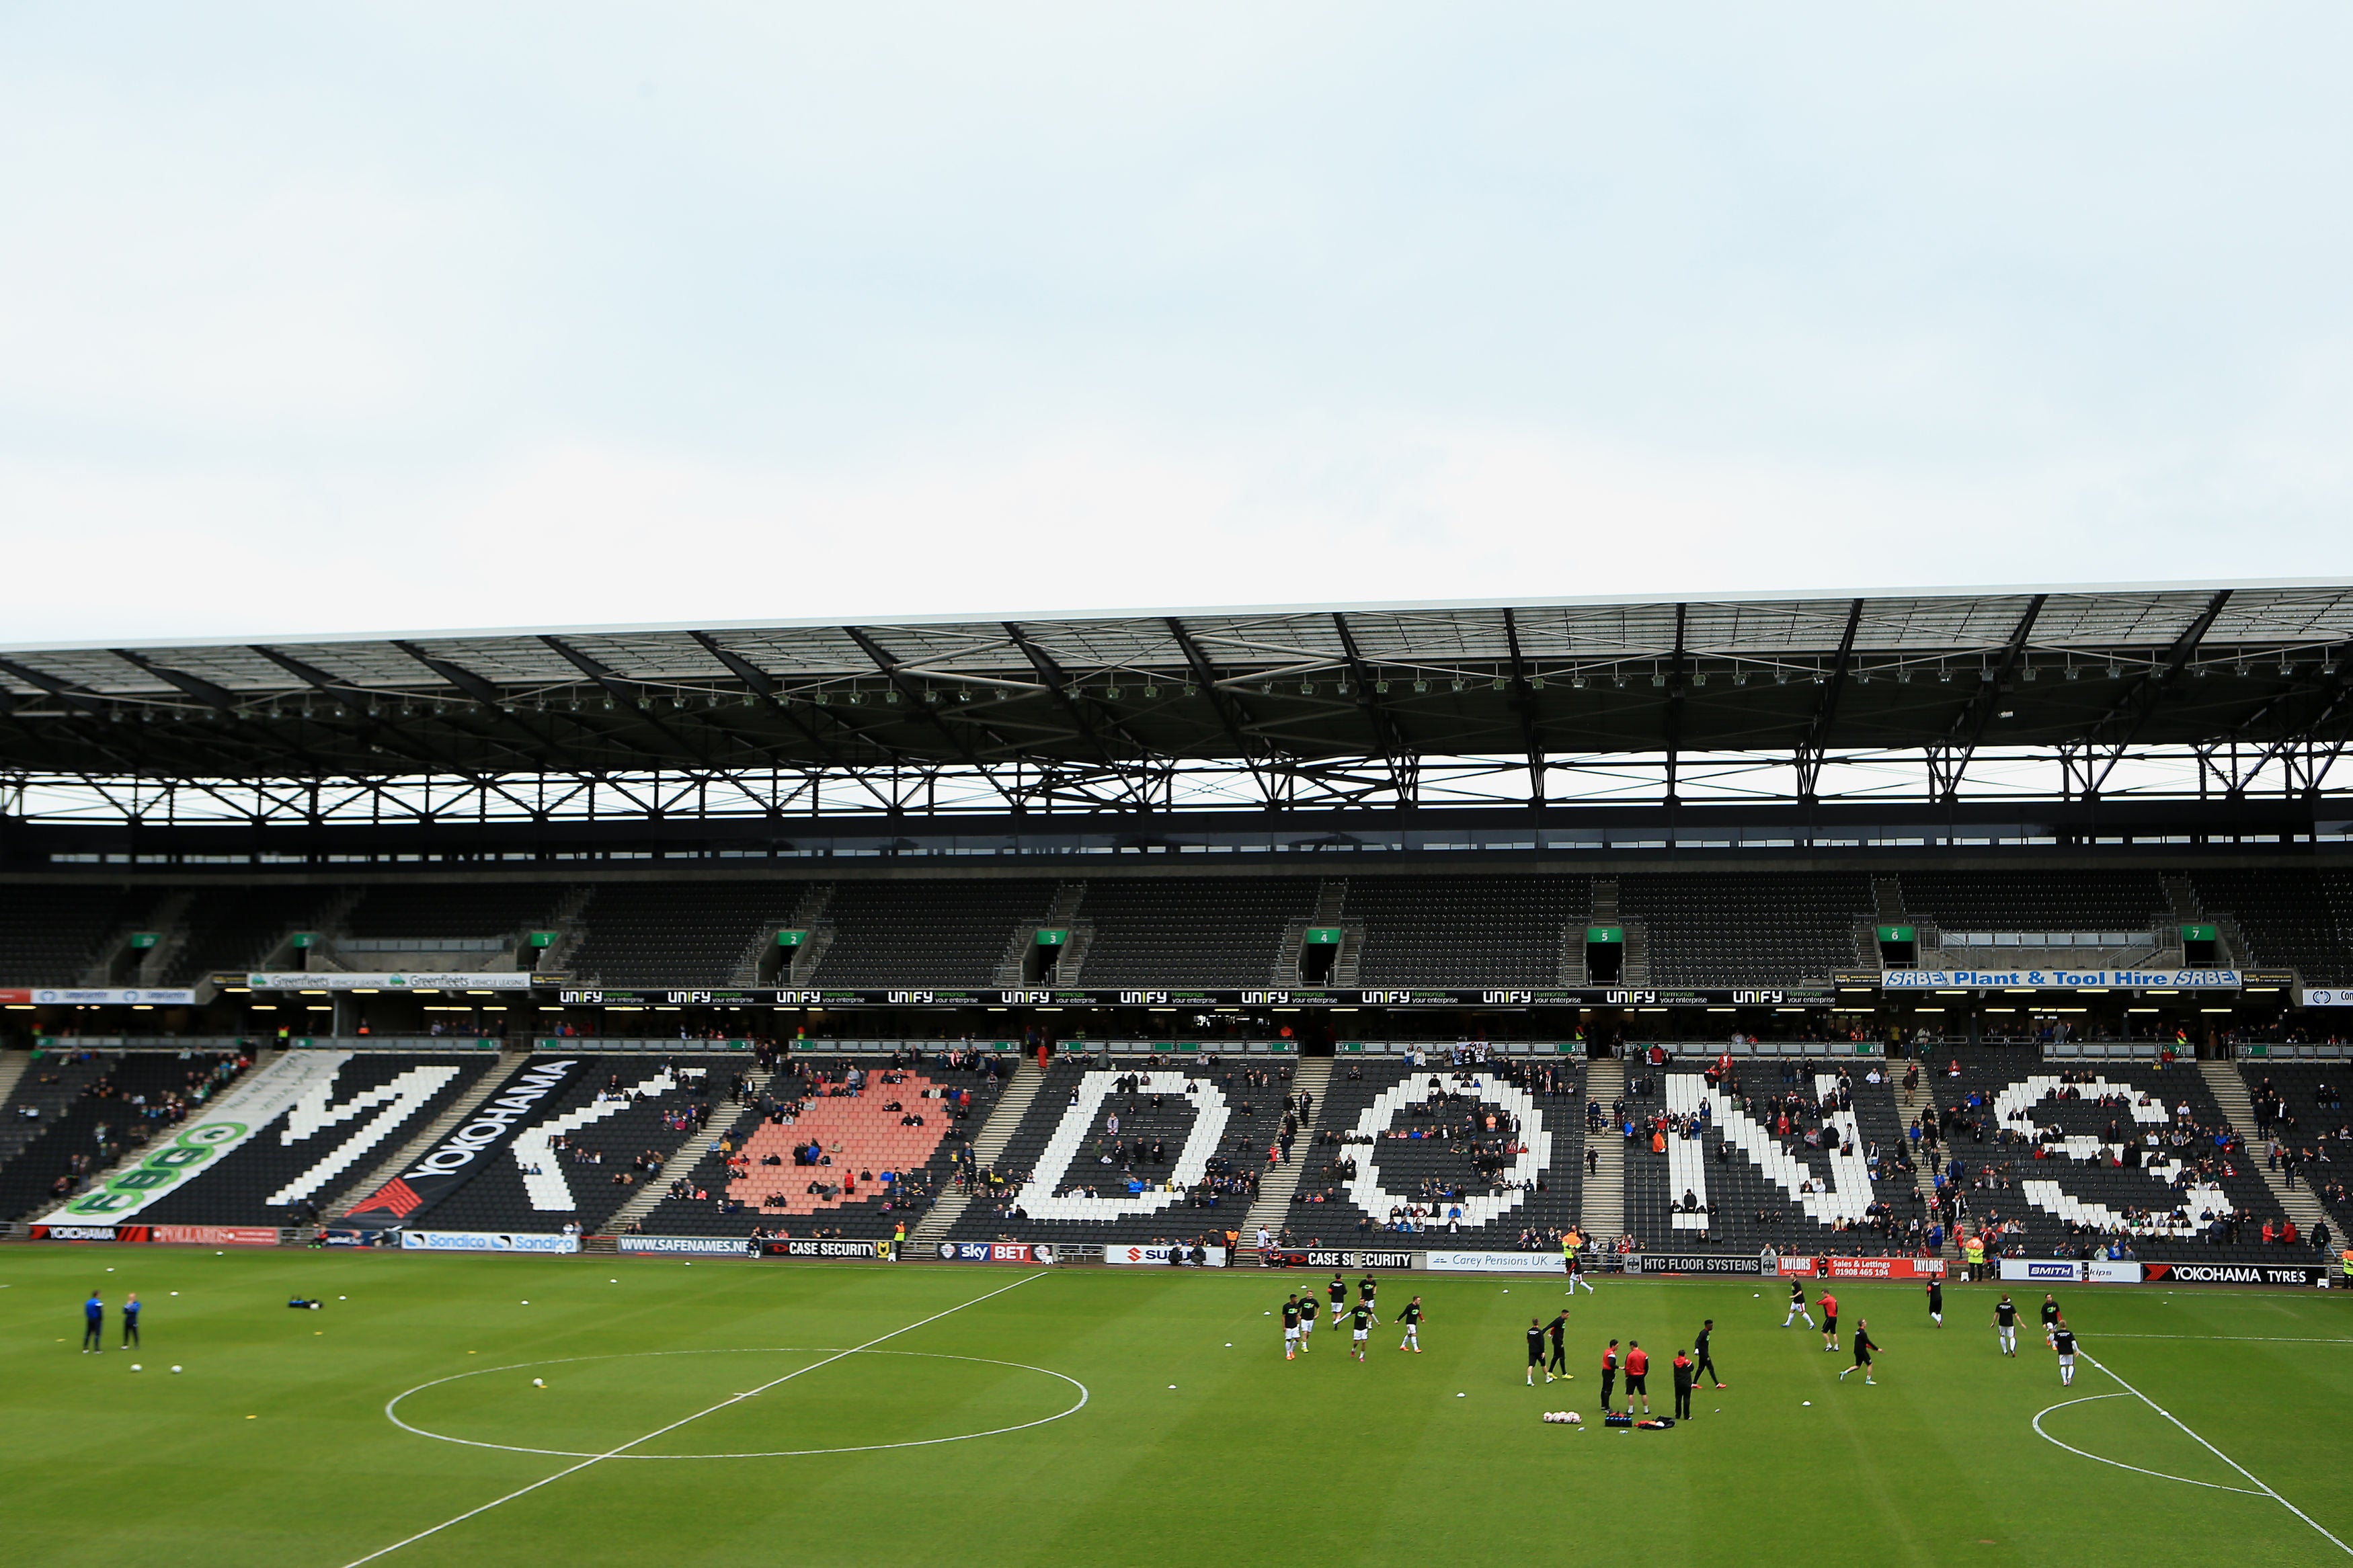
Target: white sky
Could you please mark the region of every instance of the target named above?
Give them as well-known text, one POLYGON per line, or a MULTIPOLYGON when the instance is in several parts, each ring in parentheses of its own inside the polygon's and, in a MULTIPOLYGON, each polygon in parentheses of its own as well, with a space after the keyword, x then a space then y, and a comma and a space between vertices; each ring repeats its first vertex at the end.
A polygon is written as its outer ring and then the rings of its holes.
POLYGON ((0 5, 0 526, 6 642, 458 626, 1030 611, 1158 605, 2341 574, 2353 568, 2353 271, 2352 12, 2341 6, 1071 6, 100 5, 0 5))

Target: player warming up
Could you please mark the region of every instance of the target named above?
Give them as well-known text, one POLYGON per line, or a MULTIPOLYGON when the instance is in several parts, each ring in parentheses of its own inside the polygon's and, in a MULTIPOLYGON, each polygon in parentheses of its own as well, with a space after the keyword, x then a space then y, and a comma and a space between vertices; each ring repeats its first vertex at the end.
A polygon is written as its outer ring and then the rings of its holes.
POLYGON ((1609 1342, 1601 1360, 1601 1408, 1605 1414, 1612 1413, 1611 1399, 1618 1369, 1618 1340, 1612 1339, 1609 1342))
POLYGON ((1814 1325, 1805 1297, 1805 1285, 1801 1280, 1792 1279, 1789 1286, 1790 1294, 1788 1312, 1783 1325, 1785 1329, 1802 1318, 1810 1329, 1814 1325))
POLYGON ((2054 1328, 2063 1316, 2052 1294, 2046 1293, 2045 1299, 2040 1309, 2040 1317, 2046 1339, 2046 1345, 2055 1349, 2054 1328))
POLYGON ((1565 1308, 1546 1326, 1550 1338, 1550 1355, 1547 1369, 1549 1374, 1556 1374, 1564 1379, 1571 1378, 1565 1364, 1565 1343, 1566 1312, 1565 1308))
POLYGON ((1876 1385, 1873 1372, 1873 1352, 1878 1348, 1868 1333, 1867 1320, 1858 1319, 1852 1339, 1853 1365, 1841 1371, 1839 1377, 1841 1382, 1851 1371, 1864 1370, 1866 1385, 1876 1385))
POLYGON ((1378 1321, 1369 1302, 1360 1301, 1345 1314, 1351 1325, 1351 1355, 1361 1363, 1366 1359, 1369 1325, 1378 1321))
POLYGON ((1546 1355, 1546 1334, 1540 1321, 1533 1316, 1526 1331, 1527 1365, 1526 1384, 1534 1387, 1536 1373, 1544 1371, 1546 1384, 1554 1381, 1553 1373, 1545 1370, 1546 1355))
POLYGON ((1943 1310, 1942 1280, 1937 1277, 1932 1276, 1924 1283, 1928 1312, 1936 1328, 1942 1328, 1943 1310))
POLYGON ((1312 1291, 1300 1299, 1301 1337, 1300 1348, 1303 1354, 1312 1348, 1312 1335, 1318 1318, 1318 1303, 1312 1291))
POLYGON ((1694 1343, 1695 1358, 1694 1374, 1694 1382, 1702 1375, 1708 1377, 1715 1388, 1720 1390, 1728 1386, 1720 1379, 1712 1358, 1713 1319, 1704 1320, 1703 1327, 1696 1336, 1694 1343))
POLYGON ((1816 1303, 1823 1314, 1824 1351, 1831 1352, 1838 1351, 1837 1330, 1838 1303, 1835 1297, 1827 1289, 1816 1303))
POLYGON ((1283 1327, 1285 1357, 1287 1361, 1295 1359, 1300 1348, 1301 1335, 1300 1299, 1294 1291, 1283 1304, 1281 1312, 1283 1327))
POLYGON ((2016 1356, 2016 1320, 2018 1313, 2017 1307, 2006 1291, 1995 1305, 1993 1325, 1998 1329, 1998 1342, 2002 1354, 2012 1358, 2016 1356))
POLYGON ((2054 1320, 2052 1333, 2052 1348, 2056 1352, 2063 1386, 2072 1385, 2077 1348, 2074 1335, 2062 1315, 2054 1320))
POLYGON ((1405 1331, 1398 1348, 1401 1351, 1410 1350, 1415 1353, 1421 1353, 1417 1333, 1423 1311, 1420 1296, 1417 1295, 1410 1299, 1408 1304, 1401 1311, 1399 1321, 1405 1331))

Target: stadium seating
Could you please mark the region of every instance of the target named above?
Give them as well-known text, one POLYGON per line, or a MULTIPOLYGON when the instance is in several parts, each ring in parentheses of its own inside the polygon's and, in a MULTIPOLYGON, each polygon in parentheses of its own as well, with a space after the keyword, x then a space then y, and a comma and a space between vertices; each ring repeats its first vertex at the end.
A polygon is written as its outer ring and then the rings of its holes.
POLYGON ((172 1125, 165 1108, 211 1076, 216 1067, 231 1058, 217 1053, 121 1053, 97 1065, 77 1093, 0 1171, 0 1216, 14 1220, 53 1201, 51 1186, 60 1176, 74 1173, 75 1156, 87 1157, 83 1178, 97 1174, 127 1152, 141 1147, 172 1125))
POLYGON ((2152 870, 2073 870, 2060 872, 2006 868, 1999 870, 1905 871, 1899 878, 1905 907, 1915 921, 1957 931, 2030 931, 2147 932, 2171 905, 2161 874, 2152 870))
POLYGON ((566 965, 581 980, 610 986, 712 984, 725 981, 764 930, 788 924, 807 889, 798 882, 725 882, 701 883, 618 883, 600 886, 585 911, 586 932, 566 965))
POLYGON ((191 986, 213 973, 246 971, 261 963, 289 932, 316 926, 318 914, 336 899, 336 889, 307 887, 285 888, 261 886, 198 889, 179 919, 189 938, 170 960, 164 984, 191 986))
POLYGON ((1585 1132, 1581 1100, 1567 1064, 1514 1060, 1453 1067, 1441 1052, 1430 1052, 1423 1067, 1393 1058, 1349 1060, 1335 1070, 1311 1141, 1294 1150, 1303 1170, 1289 1220, 1295 1240, 1336 1245, 1419 1245, 1556 1251, 1558 1233, 1578 1223, 1585 1132), (1507 1112, 1520 1119, 1518 1144, 1482 1126, 1486 1116, 1507 1112), (1331 1169, 1342 1158, 1355 1161, 1355 1177, 1331 1169), (1522 1152, 1496 1153, 1496 1142, 1522 1152))
POLYGON ((238 1105, 271 1111, 255 1137, 190 1176, 142 1210, 138 1217, 146 1223, 285 1226, 310 1223, 334 1195, 425 1128, 497 1061, 487 1054, 416 1058, 394 1053, 294 1052, 262 1070, 269 1081, 250 1088, 273 1091, 258 1104, 248 1098, 238 1105))
POLYGON ((2321 873, 2301 869, 2279 868, 2262 870, 2200 870, 2192 879, 2207 913, 2233 920, 2250 944, 2249 966, 2286 966, 2295 968, 2308 985, 2336 986, 2353 979, 2353 954, 2321 873))
POLYGON ((1018 925, 1042 923, 1054 901, 1056 885, 1049 880, 929 881, 924 883, 853 882, 839 886, 826 913, 835 933, 812 978, 818 984, 877 988, 904 984, 978 986, 989 984, 1018 925))
MULTIPOLYGON (((85 1088, 108 1071, 116 1059, 114 1054, 89 1049, 51 1048, 30 1058, 0 1113, 0 1194, 7 1193, 15 1163, 78 1103, 85 1088)), ((0 1220, 16 1216, 17 1209, 0 1207, 0 1220)), ((56 1173, 52 1171, 39 1178, 44 1188, 56 1173)))
MULTIPOLYGON (((1893 1164, 1894 1149, 1882 1144, 1883 1177, 1874 1184, 1867 1158, 1873 1137, 1861 1124, 1858 1107, 1886 1091, 1867 1082, 1865 1061, 1779 1059, 1742 1061, 1730 1085, 1712 1088, 1699 1070, 1634 1068, 1655 1086, 1654 1093, 1630 1097, 1627 1109, 1640 1129, 1626 1162, 1628 1228, 1644 1249, 1685 1250, 1700 1240, 1730 1252, 1760 1250, 1875 1254, 1912 1250, 1898 1230, 1872 1225, 1883 1201, 1899 1226, 1916 1213, 1911 1180, 1893 1164), (1651 1124, 1663 1113, 1669 1120, 1663 1157, 1651 1152, 1651 1124), (1779 1132, 1781 1110, 1793 1096, 1805 1104, 1805 1113, 1792 1113, 1788 1135, 1779 1132), (1820 1147, 1810 1147, 1802 1133, 1809 1125, 1820 1129, 1820 1147), (1853 1106, 1836 1106, 1842 1087, 1853 1106)), ((1875 1106, 1873 1122, 1884 1133, 1893 1111, 1875 1106)))
MULTIPOLYGON (((1013 1186, 997 1195, 978 1194, 950 1232, 955 1240, 1009 1239, 1079 1244, 1144 1243, 1241 1228, 1250 1205, 1248 1184, 1267 1164, 1267 1151, 1280 1137, 1289 1086, 1288 1064, 1246 1064, 1213 1058, 1206 1068, 1196 1062, 1116 1062, 1107 1068, 1072 1062, 1055 1063, 993 1168, 1013 1186), (1108 1116, 1121 1119, 1117 1133, 1108 1131, 1108 1116)), ((1303 1135, 1293 1143, 1293 1158, 1304 1158, 1309 1146, 1303 1135)))
POLYGON ((1089 881, 1081 916, 1095 931, 1083 970, 1083 983, 1097 988, 1174 984, 1221 987, 1258 986, 1269 984, 1288 922, 1312 915, 1320 886, 1313 877, 1184 879, 1101 879, 1089 881))
POLYGON ((1440 875, 1422 877, 1354 877, 1348 881, 1344 920, 1365 927, 1356 983, 1366 986, 1477 986, 1501 984, 1546 985, 1560 984, 1564 931, 1585 924, 1591 890, 1588 878, 1504 875, 1440 875))
POLYGON ((2257 1158, 2266 1158, 2274 1142, 2298 1154, 2296 1175, 2323 1201, 2340 1237, 2353 1233, 2353 1061, 2282 1062, 2250 1060, 2239 1064, 2257 1110, 2257 1125, 2246 1134, 2257 1158), (2267 1100, 2277 1109, 2266 1110, 2267 1100))
POLYGON ((0 985, 69 985, 79 983, 83 971, 99 957, 101 945, 118 930, 142 922, 160 897, 152 889, 69 883, 11 889, 9 897, 0 900, 0 985))
MULTIPOLYGON (((446 1198, 406 1217, 406 1224, 441 1229, 554 1233, 570 1223, 595 1231, 643 1185, 665 1180, 661 1167, 636 1164, 648 1155, 664 1161, 689 1138, 697 1115, 745 1064, 744 1058, 640 1055, 596 1058, 579 1069, 565 1090, 533 1109, 523 1130, 446 1198)), ((533 1062, 567 1059, 542 1056, 533 1062)))
POLYGON ((543 923, 568 890, 563 885, 542 882, 470 882, 460 884, 385 884, 368 887, 342 923, 343 934, 360 939, 482 939, 512 936, 543 923))
POLYGON ((1774 984, 1825 977, 1870 959, 1856 949, 1855 927, 1873 919, 1874 905, 1870 877, 1859 874, 1795 873, 1630 874, 1618 879, 1620 915, 1642 921, 1648 939, 1651 983, 1664 985, 1774 984))
POLYGON ((677 1183, 689 1194, 658 1200, 638 1228, 653 1236, 735 1236, 786 1232, 804 1239, 820 1230, 851 1239, 888 1238, 901 1223, 912 1225, 951 1183, 957 1159, 995 1105, 1002 1079, 976 1064, 951 1066, 944 1055, 861 1060, 868 1080, 860 1092, 845 1094, 848 1062, 797 1059, 769 1081, 762 1096, 735 1125, 732 1139, 750 1163, 736 1169, 717 1147, 729 1112, 725 1107, 662 1175, 665 1185, 677 1183), (830 1164, 796 1164, 794 1147, 815 1141, 830 1164), (856 1176, 855 1190, 811 1194, 810 1184, 840 1187, 844 1176, 856 1176), (881 1181, 885 1170, 905 1177, 903 1184, 881 1181), (924 1118, 921 1128, 902 1121, 912 1115, 924 1118))
POLYGON ((2037 1050, 2005 1047, 1940 1047, 1931 1058, 1924 1091, 1947 1121, 1944 1161, 1960 1160, 1971 1221, 2002 1220, 2019 1227, 2001 1246, 2034 1257, 2077 1256, 2098 1238, 2069 1228, 2114 1229, 2124 1217, 2148 1211, 2151 1221, 2128 1225, 2134 1255, 2147 1261, 2260 1261, 2269 1255, 2253 1235, 2264 1220, 2284 1218, 2263 1182, 2242 1155, 2228 1161, 2235 1174, 2219 1170, 2187 1194, 2174 1194, 2167 1184, 2179 1160, 2213 1155, 2211 1133, 2224 1123, 2223 1112, 2195 1069, 2117 1061, 2042 1062, 2037 1050), (2147 1168, 2115 1167, 2098 1154, 2120 1147, 2113 1134, 2171 1133, 2183 1103, 2199 1135, 2188 1148, 2142 1149, 2147 1168), (2227 1210, 2243 1210, 2253 1217, 2235 1240, 2217 1240, 2204 1216, 2227 1210), (2103 1087, 2132 1102, 2124 1107, 2098 1104, 2103 1087))

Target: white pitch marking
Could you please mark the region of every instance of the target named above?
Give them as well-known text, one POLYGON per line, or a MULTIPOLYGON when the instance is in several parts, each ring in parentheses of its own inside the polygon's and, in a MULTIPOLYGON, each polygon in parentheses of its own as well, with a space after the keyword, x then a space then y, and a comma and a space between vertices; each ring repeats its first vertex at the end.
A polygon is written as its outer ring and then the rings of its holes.
MULTIPOLYGON (((2353 1338, 2316 1337, 2244 1336, 2232 1334, 2228 1337, 2228 1342, 2283 1342, 2335 1344, 2353 1346, 2353 1338)), ((2216 1336, 2210 1334, 2181 1334, 2135 1332, 2103 1332, 2100 1337, 2104 1340, 2117 1338, 2188 1341, 2192 1340, 2209 1343, 2216 1342, 2216 1336)))
MULTIPOLYGON (((395 1414, 397 1405, 407 1397, 440 1384, 496 1373, 596 1361, 651 1356, 754 1353, 831 1353, 829 1360, 858 1353, 954 1360, 1029 1371, 1067 1383, 1079 1391, 1078 1400, 1059 1413, 1011 1426, 934 1438, 814 1449, 712 1454, 621 1454, 611 1457, 631 1460, 729 1459, 805 1457, 939 1445, 1012 1433, 1061 1419, 1083 1408, 1092 1397, 1087 1385, 1068 1374, 1029 1364, 936 1352, 839 1350, 836 1347, 749 1347, 735 1349, 650 1352, 565 1358, 473 1370, 421 1384, 392 1398, 385 1409, 388 1418, 403 1429, 418 1436, 454 1444, 541 1456, 586 1458, 597 1456, 576 1450, 554 1450, 468 1439, 412 1426, 395 1414)), ((747 1392, 732 1396, 738 1400, 751 1396, 747 1392)))
POLYGON ((2349 1556, 2353 1556, 2353 1549, 2217 1447, 2088 1352, 2081 1352, 2088 1362, 2249 1480, 2264 1494, 2279 1503, 2349 1556))
POLYGON ((2125 1394, 2109 1394, 2070 1400, 2046 1408, 2031 1419, 2033 1429, 2047 1441, 2080 1457, 2156 1478, 2253 1496, 2267 1495, 2253 1489, 2239 1488, 2151 1470, 2075 1447, 2053 1436, 2042 1426, 2042 1417, 2061 1409, 2082 1404, 2127 1397, 2125 1394))
POLYGON ((570 1476, 713 1413, 849 1355, 879 1344, 1041 1278, 1041 1271, 880 1336, 864 1344, 790 1373, 752 1391, 750 1394, 732 1397, 596 1456, 591 1457, 530 1484, 354 1560, 345 1568, 357 1568, 491 1510, 570 1476))

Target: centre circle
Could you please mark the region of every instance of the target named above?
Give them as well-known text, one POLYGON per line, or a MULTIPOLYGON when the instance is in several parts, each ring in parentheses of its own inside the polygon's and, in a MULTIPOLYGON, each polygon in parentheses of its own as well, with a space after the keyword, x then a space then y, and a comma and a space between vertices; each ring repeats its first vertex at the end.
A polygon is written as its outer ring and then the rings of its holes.
POLYGON ((767 1347, 699 1351, 657 1351, 551 1359, 469 1370, 409 1388, 388 1400, 384 1410, 391 1423, 417 1436, 474 1447, 581 1459, 702 1459, 801 1457, 923 1447, 1002 1436, 1063 1419, 1086 1405, 1090 1392, 1079 1380, 1050 1369, 985 1357, 864 1348, 767 1347), (748 1420, 762 1425, 762 1437, 730 1443, 707 1437, 691 1451, 664 1451, 664 1440, 743 1426, 748 1420), (845 1441, 861 1436, 895 1426, 890 1440, 845 1441), (788 1435, 783 1444, 768 1434, 774 1425, 788 1435))

